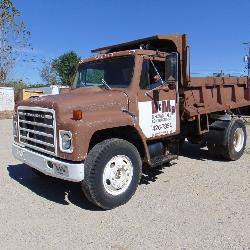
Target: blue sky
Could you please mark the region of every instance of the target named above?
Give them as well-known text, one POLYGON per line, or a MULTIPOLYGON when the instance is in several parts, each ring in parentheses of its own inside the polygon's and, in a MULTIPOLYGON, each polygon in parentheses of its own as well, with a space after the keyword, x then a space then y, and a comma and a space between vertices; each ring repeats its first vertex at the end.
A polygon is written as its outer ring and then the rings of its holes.
MULTIPOLYGON (((70 50, 74 50, 82 57, 90 56, 90 50, 94 48, 158 34, 175 33, 186 33, 191 47, 191 72, 196 75, 206 75, 223 70, 227 73, 243 73, 244 68, 243 57, 246 51, 242 43, 250 40, 250 0, 212 0, 208 1, 188 0, 171 1, 165 0, 152 1, 144 0, 97 0, 38 0, 32 1, 14 0, 15 5, 22 13, 22 18, 25 22, 32 35, 33 54, 38 57, 52 58, 70 50)), ((13 78, 21 78, 30 82, 41 82, 39 74, 39 64, 22 64, 18 65, 12 75, 13 78)))

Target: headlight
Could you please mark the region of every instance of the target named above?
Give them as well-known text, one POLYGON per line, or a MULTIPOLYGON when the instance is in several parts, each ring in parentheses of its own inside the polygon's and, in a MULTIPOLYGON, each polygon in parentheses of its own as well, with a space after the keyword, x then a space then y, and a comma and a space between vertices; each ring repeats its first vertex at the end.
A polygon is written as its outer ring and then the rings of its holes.
POLYGON ((60 150, 63 152, 66 152, 71 153, 73 151, 72 138, 72 133, 70 131, 66 131, 60 130, 59 133, 60 146, 60 150))
POLYGON ((62 149, 67 150, 69 150, 71 146, 71 138, 68 134, 64 134, 62 137, 62 149))

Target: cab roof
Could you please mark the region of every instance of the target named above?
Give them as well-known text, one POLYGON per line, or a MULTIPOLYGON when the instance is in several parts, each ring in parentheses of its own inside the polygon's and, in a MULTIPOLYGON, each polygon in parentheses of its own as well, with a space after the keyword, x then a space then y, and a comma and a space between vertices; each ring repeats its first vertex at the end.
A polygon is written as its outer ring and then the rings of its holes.
POLYGON ((91 50, 92 53, 106 54, 107 53, 122 51, 126 50, 145 49, 154 50, 158 50, 166 52, 178 51, 181 52, 183 44, 183 40, 184 38, 186 43, 186 35, 178 34, 159 34, 161 35, 156 35, 149 37, 144 38, 113 45, 99 48, 91 50))

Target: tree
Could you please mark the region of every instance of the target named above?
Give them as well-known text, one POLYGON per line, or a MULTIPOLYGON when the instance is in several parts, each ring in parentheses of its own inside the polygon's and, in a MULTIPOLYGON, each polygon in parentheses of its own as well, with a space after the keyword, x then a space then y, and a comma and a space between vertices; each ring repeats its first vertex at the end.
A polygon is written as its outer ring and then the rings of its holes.
POLYGON ((53 61, 51 60, 47 61, 45 61, 43 62, 43 66, 40 72, 40 75, 43 80, 44 81, 49 85, 56 85, 58 83, 57 78, 57 72, 53 66, 52 65, 53 61))
POLYGON ((26 26, 23 21, 20 21, 19 18, 21 14, 10 0, 0 0, 0 82, 5 83, 8 76, 10 72, 15 64, 20 58, 23 53, 29 49, 32 49, 29 42, 30 38, 30 32, 26 28, 26 26))
POLYGON ((53 60, 52 66, 56 71, 61 81, 62 85, 70 86, 72 83, 74 79, 76 70, 80 60, 80 58, 74 51, 70 51, 66 53, 53 60))
POLYGON ((26 88, 29 86, 22 80, 13 80, 15 81, 10 81, 7 85, 7 86, 15 88, 14 89, 14 97, 15 101, 18 101, 19 97, 19 94, 21 90, 26 88))

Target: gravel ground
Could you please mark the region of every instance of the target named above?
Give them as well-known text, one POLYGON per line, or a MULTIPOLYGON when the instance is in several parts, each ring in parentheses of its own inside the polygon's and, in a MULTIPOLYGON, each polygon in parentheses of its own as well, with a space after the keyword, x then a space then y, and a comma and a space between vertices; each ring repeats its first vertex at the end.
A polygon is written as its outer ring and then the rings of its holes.
POLYGON ((79 185, 51 178, 40 178, 33 173, 28 166, 21 164, 11 156, 12 126, 11 120, 0 120, 0 157, 0 249, 131 249, 250 249, 250 143, 248 142, 246 153, 241 159, 235 162, 225 162, 209 158, 207 150, 189 144, 185 144, 185 153, 170 165, 163 168, 145 172, 140 185, 135 195, 130 202, 125 205, 110 211, 103 211, 91 205, 82 194, 79 185))

